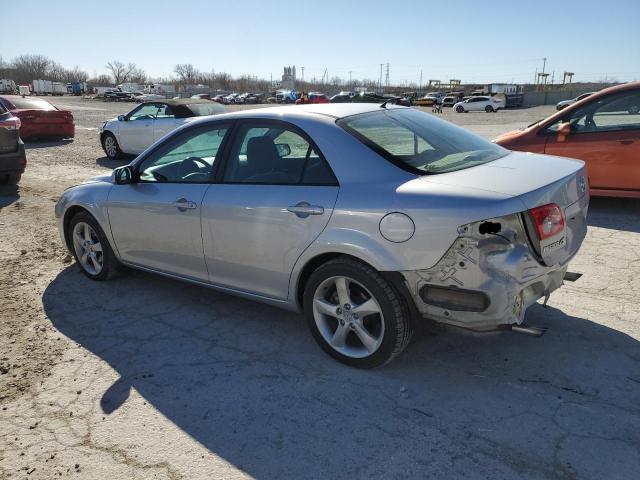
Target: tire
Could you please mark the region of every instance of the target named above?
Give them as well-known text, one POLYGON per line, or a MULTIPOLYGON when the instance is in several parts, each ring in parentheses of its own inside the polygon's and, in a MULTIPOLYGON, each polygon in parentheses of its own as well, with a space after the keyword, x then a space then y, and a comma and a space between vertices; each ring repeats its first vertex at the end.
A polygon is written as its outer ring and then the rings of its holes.
POLYGON ((70 220, 67 232, 70 249, 80 270, 90 279, 100 281, 109 280, 118 274, 121 267, 103 231, 97 221, 88 212, 79 212, 70 220))
POLYGON ((485 112, 490 113, 494 111, 493 107, 491 105, 487 105, 485 108, 485 112))
POLYGON ((464 108, 462 106, 458 106, 457 108, 456 106, 456 112, 458 113, 462 113, 464 112, 464 108))
POLYGON ((404 350, 411 340, 413 333, 409 308, 401 294, 375 270, 368 265, 347 257, 339 257, 324 264, 312 273, 306 285, 303 296, 305 318, 313 336, 323 350, 337 361, 353 367, 369 369, 381 366, 389 362, 404 350), (339 285, 342 285, 342 294, 338 293, 339 285))
POLYGON ((102 141, 102 146, 105 153, 110 160, 116 160, 122 158, 123 154, 115 137, 112 133, 108 132, 103 135, 102 141))
POLYGON ((5 177, 0 177, 0 184, 11 186, 15 186, 16 185, 20 182, 22 174, 20 173, 12 173, 14 174, 10 174, 3 176, 5 177))

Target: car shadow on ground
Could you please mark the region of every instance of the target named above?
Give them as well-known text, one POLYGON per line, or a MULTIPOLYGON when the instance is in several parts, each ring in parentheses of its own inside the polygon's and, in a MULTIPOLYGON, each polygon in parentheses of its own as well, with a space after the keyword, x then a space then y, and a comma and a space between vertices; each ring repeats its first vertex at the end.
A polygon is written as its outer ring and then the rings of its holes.
POLYGON ((381 370, 359 371, 334 362, 316 346, 301 316, 210 290, 141 272, 131 272, 112 282, 91 282, 72 265, 61 272, 43 293, 44 308, 54 327, 111 366, 121 377, 94 398, 107 419, 120 409, 134 389, 155 409, 210 451, 256 478, 515 478, 632 478, 640 469, 639 443, 640 419, 640 344, 635 338, 585 319, 568 316, 556 309, 534 305, 526 315, 529 323, 550 328, 541 339, 511 333, 477 336, 448 333, 418 339, 399 357, 381 370))
POLYGON ((19 191, 19 187, 14 185, 9 186, 7 185, 0 185, 0 210, 5 207, 10 205, 17 201, 20 197, 19 191))
POLYGON ((591 197, 590 201, 588 217, 588 225, 604 228, 640 233, 640 199, 624 198, 591 197))
POLYGON ((26 150, 48 148, 52 147, 63 146, 73 143, 74 139, 59 139, 55 140, 47 139, 34 139, 32 140, 24 140, 26 150))
POLYGON ((131 157, 127 156, 121 159, 113 160, 105 156, 96 159, 96 164, 100 166, 105 168, 114 169, 121 166, 128 165, 134 157, 132 155, 131 157))

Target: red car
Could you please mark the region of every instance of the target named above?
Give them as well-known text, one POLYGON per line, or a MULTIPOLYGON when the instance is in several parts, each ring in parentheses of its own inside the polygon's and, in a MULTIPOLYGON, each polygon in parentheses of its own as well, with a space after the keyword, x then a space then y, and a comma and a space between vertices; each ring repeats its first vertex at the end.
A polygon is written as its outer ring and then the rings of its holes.
POLYGON ((69 110, 61 110, 45 100, 38 98, 23 97, 18 95, 4 95, 0 97, 0 103, 15 116, 21 120, 20 135, 22 139, 45 138, 73 138, 75 134, 75 127, 73 115, 69 110))
POLYGON ((319 93, 312 93, 314 92, 308 94, 307 98, 303 102, 303 98, 298 98, 294 104, 317 104, 330 103, 329 98, 325 94, 319 93))

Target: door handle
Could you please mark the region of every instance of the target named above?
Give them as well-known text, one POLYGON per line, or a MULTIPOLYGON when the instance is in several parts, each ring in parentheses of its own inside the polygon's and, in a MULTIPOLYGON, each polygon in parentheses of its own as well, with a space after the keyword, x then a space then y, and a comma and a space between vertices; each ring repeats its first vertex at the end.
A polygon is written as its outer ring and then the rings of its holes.
POLYGON ((300 218, 305 218, 311 215, 321 215, 324 213, 324 209, 322 206, 312 205, 307 202, 300 202, 293 206, 287 207, 287 211, 294 214, 300 218))
POLYGON ((182 198, 172 203, 174 204, 171 204, 179 210, 180 211, 184 211, 194 209, 198 208, 196 202, 190 201, 184 198, 182 198))
POLYGON ((629 145, 635 142, 634 141, 633 139, 620 139, 619 142, 620 143, 624 145, 629 145))

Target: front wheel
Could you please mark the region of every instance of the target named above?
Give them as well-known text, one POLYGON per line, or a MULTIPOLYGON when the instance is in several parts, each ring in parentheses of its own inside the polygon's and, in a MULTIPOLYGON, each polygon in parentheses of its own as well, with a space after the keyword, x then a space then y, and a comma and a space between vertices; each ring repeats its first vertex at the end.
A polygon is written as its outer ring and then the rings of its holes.
POLYGON ((461 106, 457 106, 456 108, 456 112, 458 113, 462 113, 464 112, 464 108, 461 106))
POLYGON ((116 160, 122 157, 122 152, 117 141, 117 140, 113 134, 107 131, 104 136, 102 141, 103 145, 103 149, 110 160, 116 160))
POLYGON ((345 364, 360 368, 373 368, 386 364, 403 351, 411 340, 413 333, 409 310, 404 299, 377 271, 365 264, 348 258, 338 258, 319 267, 309 278, 304 293, 304 308, 306 320, 315 339, 323 350, 335 359, 345 364))
POLYGON ((485 108, 485 112, 490 113, 494 111, 493 107, 491 105, 487 105, 485 108))
POLYGON ((82 212, 75 215, 71 220, 68 227, 67 236, 73 254, 79 267, 87 277, 93 280, 108 280, 118 273, 120 265, 114 254, 104 233, 97 221, 88 212, 82 212))

